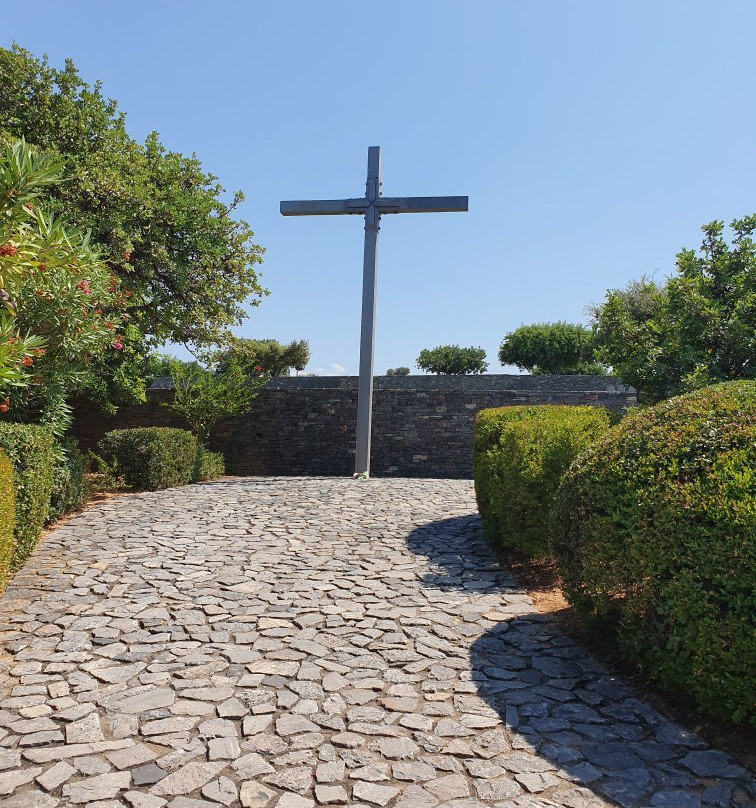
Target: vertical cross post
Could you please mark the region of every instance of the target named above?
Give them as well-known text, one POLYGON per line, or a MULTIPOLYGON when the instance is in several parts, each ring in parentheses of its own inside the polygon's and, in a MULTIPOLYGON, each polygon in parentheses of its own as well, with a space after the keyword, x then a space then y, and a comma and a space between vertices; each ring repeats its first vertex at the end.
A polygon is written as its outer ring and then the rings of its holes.
POLYGON ((369 474, 370 461, 373 385, 377 260, 377 240, 380 223, 380 214, 375 205, 375 201, 380 195, 381 187, 380 170, 381 164, 380 147, 374 146, 368 149, 368 168, 366 186, 366 198, 370 204, 365 213, 365 234, 363 268, 363 285, 357 423, 355 474, 369 474))
POLYGON ((461 212, 469 210, 467 196, 427 197, 381 197, 380 158, 380 147, 374 146, 368 149, 368 170, 365 197, 330 200, 293 200, 280 202, 280 213, 285 216, 320 215, 365 215, 365 236, 363 270, 363 286, 359 376, 355 475, 369 475, 370 467, 375 319, 377 262, 377 241, 381 215, 386 214, 440 212, 461 212))

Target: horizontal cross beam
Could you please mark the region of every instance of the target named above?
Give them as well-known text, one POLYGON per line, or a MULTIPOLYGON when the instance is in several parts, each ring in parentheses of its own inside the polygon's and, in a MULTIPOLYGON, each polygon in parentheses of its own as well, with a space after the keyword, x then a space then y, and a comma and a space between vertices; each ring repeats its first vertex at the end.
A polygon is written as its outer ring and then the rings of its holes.
POLYGON ((280 211, 283 216, 364 214, 373 203, 379 214, 441 212, 464 212, 468 210, 468 196, 445 196, 441 197, 379 197, 372 203, 367 198, 332 200, 318 200, 284 201, 280 202, 280 211))
POLYGON ((280 211, 283 216, 317 215, 364 214, 370 203, 365 199, 343 199, 339 200, 284 201, 280 202, 280 211))
POLYGON ((408 197, 400 198, 380 197, 374 202, 381 214, 388 213, 414 213, 437 212, 468 212, 468 196, 442 196, 440 197, 408 197))

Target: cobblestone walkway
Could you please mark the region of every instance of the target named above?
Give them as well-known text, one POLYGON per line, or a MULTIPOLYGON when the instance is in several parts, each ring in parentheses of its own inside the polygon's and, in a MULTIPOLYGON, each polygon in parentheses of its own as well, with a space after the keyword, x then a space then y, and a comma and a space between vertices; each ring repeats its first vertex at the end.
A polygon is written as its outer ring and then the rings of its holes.
POLYGON ((218 808, 312 808, 316 805, 464 808, 621 805, 666 808, 748 805, 756 793, 744 770, 656 712, 533 611, 529 600, 496 564, 482 540, 468 481, 300 479, 255 478, 137 495, 100 504, 49 535, 2 598, 2 708, 0 712, 0 804, 5 808, 48 808, 85 805, 89 808, 218 808))

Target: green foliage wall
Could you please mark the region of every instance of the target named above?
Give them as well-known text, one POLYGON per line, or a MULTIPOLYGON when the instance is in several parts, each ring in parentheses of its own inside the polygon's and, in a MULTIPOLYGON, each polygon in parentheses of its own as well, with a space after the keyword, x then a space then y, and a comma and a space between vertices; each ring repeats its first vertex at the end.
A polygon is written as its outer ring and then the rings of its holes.
POLYGON ((48 515, 53 487, 54 441, 50 430, 40 426, 24 424, 2 423, 0 427, 0 447, 9 457, 13 466, 13 474, 16 504, 15 545, 11 564, 17 570, 26 560, 36 544, 48 515))
POLYGON ((473 453, 473 473, 477 501, 486 533, 495 542, 504 547, 536 556, 549 554, 549 537, 554 495, 563 476, 570 464, 579 453, 607 431, 610 425, 610 415, 604 408, 585 406, 516 406, 482 410, 476 418, 473 453))
POLYGON ((11 566, 14 543, 15 511, 15 498, 13 480, 13 468, 11 462, 6 454, 0 450, 0 593, 5 587, 11 566))
POLYGON ((558 496, 559 521, 554 543, 564 580, 565 594, 581 613, 594 619, 601 631, 616 632, 618 644, 630 662, 641 667, 664 689, 678 696, 689 694, 700 708, 716 716, 756 724, 756 454, 756 381, 723 383, 631 413, 580 458, 567 473, 558 496))
POLYGON ((98 443, 98 452, 108 465, 112 473, 123 478, 126 485, 137 490, 157 490, 186 484, 192 480, 198 449, 197 438, 186 430, 162 427, 147 427, 111 431, 98 443))

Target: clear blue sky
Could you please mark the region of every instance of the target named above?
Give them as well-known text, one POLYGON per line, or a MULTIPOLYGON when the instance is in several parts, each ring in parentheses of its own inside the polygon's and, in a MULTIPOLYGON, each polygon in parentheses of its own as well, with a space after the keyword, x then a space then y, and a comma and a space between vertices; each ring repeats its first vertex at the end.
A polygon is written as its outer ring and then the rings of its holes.
POLYGON ((15 41, 58 66, 70 56, 88 81, 100 80, 126 113, 129 132, 139 139, 156 129, 169 149, 196 153, 229 190, 242 189, 247 197, 242 212, 267 250, 262 279, 272 292, 239 330, 240 335, 310 340, 313 371, 357 373, 363 232, 359 217, 282 218, 277 210, 280 199, 354 197, 363 194, 368 145, 382 145, 384 195, 470 195, 470 213, 383 217, 379 248, 376 373, 396 365, 412 365, 420 349, 448 342, 485 347, 493 373, 502 371, 495 354, 502 335, 522 324, 558 320, 586 322, 585 306, 644 273, 670 274, 678 249, 699 244, 701 223, 756 212, 756 107, 754 100, 756 5, 752 0, 511 1, 386 0, 376 3, 299 0, 280 2, 130 0, 126 2, 36 0, 33 13, 6 15, 1 44, 15 41))

